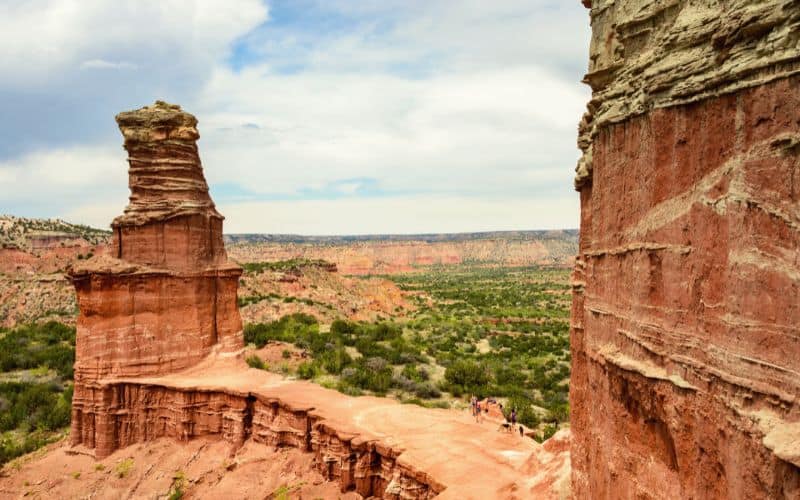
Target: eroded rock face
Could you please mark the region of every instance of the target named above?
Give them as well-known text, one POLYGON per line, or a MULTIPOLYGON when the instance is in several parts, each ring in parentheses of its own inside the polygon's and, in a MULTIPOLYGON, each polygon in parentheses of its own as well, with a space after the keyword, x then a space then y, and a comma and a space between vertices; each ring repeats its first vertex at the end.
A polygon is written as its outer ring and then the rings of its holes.
POLYGON ((77 263, 69 272, 78 295, 79 309, 75 374, 77 394, 102 377, 126 377, 169 373, 194 365, 214 350, 234 351, 242 347, 241 322, 236 304, 236 292, 241 269, 228 261, 222 241, 222 217, 216 210, 208 192, 195 142, 199 136, 195 118, 174 105, 158 102, 152 106, 119 114, 117 118, 129 156, 130 202, 124 213, 113 221, 114 237, 108 254, 77 263))
POLYGON ((595 1, 590 3, 593 33, 590 70, 586 78, 595 92, 581 127, 580 145, 586 151, 576 178, 582 205, 580 251, 574 274, 571 399, 573 491, 577 498, 800 498, 800 288, 800 192, 796 186, 800 166, 800 1, 729 2, 672 0, 667 2, 595 1))
POLYGON ((102 411, 86 413, 85 417, 73 424, 72 433, 80 436, 83 443, 95 449, 98 456, 106 456, 116 450, 136 443, 168 437, 181 441, 216 435, 239 446, 250 440, 273 448, 286 447, 297 448, 314 456, 313 466, 327 480, 338 484, 341 492, 354 491, 364 497, 427 499, 435 496, 445 488, 422 471, 398 463, 397 459, 401 452, 353 433, 339 431, 310 408, 292 408, 278 399, 252 394, 242 394, 235 391, 202 390, 144 384, 118 383, 104 386, 84 393, 87 402, 104 402, 102 411))

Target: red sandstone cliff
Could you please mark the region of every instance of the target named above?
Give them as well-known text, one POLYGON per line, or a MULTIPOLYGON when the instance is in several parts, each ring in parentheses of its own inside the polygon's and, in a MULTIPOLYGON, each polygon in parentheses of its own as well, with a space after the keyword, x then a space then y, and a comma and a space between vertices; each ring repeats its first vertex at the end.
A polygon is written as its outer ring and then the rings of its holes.
POLYGON ((581 194, 580 253, 574 275, 571 394, 573 493, 579 498, 800 498, 800 192, 796 184, 800 174, 800 2, 793 0, 752 1, 589 1, 593 34, 587 82, 594 92, 581 126, 580 146, 585 153, 577 168, 576 186, 581 194))

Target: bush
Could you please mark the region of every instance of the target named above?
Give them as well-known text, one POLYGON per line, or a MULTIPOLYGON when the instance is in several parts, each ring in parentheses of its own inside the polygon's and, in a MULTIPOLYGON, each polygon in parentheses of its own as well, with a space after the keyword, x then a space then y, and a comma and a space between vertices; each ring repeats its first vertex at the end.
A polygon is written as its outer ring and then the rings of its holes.
POLYGON ((249 324, 244 327, 244 336, 245 342, 254 344, 259 348, 264 346, 269 340, 275 340, 298 344, 310 344, 315 336, 319 336, 319 326, 316 318, 307 314, 299 313, 285 316, 278 320, 267 323, 249 324))
POLYGON ((488 395, 488 384, 490 379, 485 365, 474 361, 466 360, 457 360, 447 367, 444 374, 445 386, 447 390, 457 396, 466 393, 470 393, 482 397, 488 395))
POLYGON ((394 375, 392 379, 392 385, 397 388, 414 394, 418 397, 424 399, 433 399, 441 396, 441 392, 429 382, 418 382, 409 378, 404 374, 394 375))
POLYGON ((408 364, 403 367, 402 375, 416 382, 423 382, 429 380, 430 376, 426 370, 413 364, 408 364))
POLYGON ((319 372, 319 368, 315 362, 302 362, 297 368, 297 375, 302 379, 310 380, 316 377, 319 372))
POLYGON ((441 392, 435 387, 431 383, 425 382, 425 383, 417 383, 414 389, 414 393, 419 397, 425 399, 435 399, 441 397, 441 392))
POLYGON ((544 427, 542 431, 533 437, 537 442, 541 443, 551 437, 557 432, 558 428, 555 424, 549 424, 544 427))
POLYGON ((0 464, 3 464, 17 457, 31 452, 58 439, 58 437, 44 431, 35 431, 26 435, 19 441, 13 436, 0 435, 0 464))
POLYGON ((115 471, 119 478, 124 478, 130 473, 134 466, 134 460, 131 458, 126 458, 117 464, 115 471))
POLYGON ((329 373, 334 374, 338 374, 342 373, 342 370, 351 365, 352 359, 348 353, 342 348, 333 348, 332 346, 331 350, 324 351, 319 357, 319 360, 325 370, 329 373))
POLYGON ((341 372, 342 380, 348 385, 372 391, 378 394, 384 394, 388 391, 392 384, 392 369, 388 362, 382 358, 374 357, 372 358, 360 358, 355 365, 346 369, 341 372))
POLYGON ((246 358, 246 362, 249 367, 263 370, 267 370, 269 368, 266 364, 259 356, 255 355, 251 355, 246 358))
POLYGON ((0 431, 7 431, 15 429, 23 425, 30 429, 53 431, 69 425, 71 409, 72 387, 62 392, 59 386, 46 383, 6 382, 0 384, 0 400, 4 408, 0 416, 0 431))
POLYGON ((75 329, 54 321, 41 324, 36 324, 18 327, 6 333, 0 340, 0 371, 7 371, 36 368, 41 366, 45 366, 54 370, 63 378, 72 378, 73 374, 75 335, 75 329))

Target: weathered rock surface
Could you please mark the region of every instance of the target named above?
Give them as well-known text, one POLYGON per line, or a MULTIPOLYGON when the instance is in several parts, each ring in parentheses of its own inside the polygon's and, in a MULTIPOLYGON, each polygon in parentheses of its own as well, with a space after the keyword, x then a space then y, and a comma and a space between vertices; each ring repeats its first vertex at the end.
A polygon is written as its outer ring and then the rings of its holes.
POLYGON ((564 498, 569 492, 568 434, 563 433, 544 445, 499 430, 495 422, 476 424, 467 411, 434 410, 376 397, 351 397, 304 381, 290 381, 269 372, 249 368, 238 358, 211 357, 191 369, 166 376, 107 379, 74 397, 81 417, 73 421, 72 433, 101 458, 130 445, 166 437, 182 442, 213 436, 236 445, 253 442, 270 446, 296 448, 313 455, 312 468, 339 487, 341 492, 354 491, 365 497, 407 498, 533 498, 564 498))
POLYGON ((592 177, 593 144, 603 128, 655 109, 687 105, 711 97, 732 93, 800 73, 800 54, 796 43, 800 34, 800 2, 793 0, 730 1, 708 0, 691 1, 685 0, 584 0, 591 8, 592 30, 589 69, 584 81, 592 87, 593 95, 580 126, 579 145, 585 154, 578 164, 575 184, 578 189, 592 177))
POLYGON ((573 493, 580 498, 800 498, 800 251, 800 195, 796 185, 800 162, 800 1, 729 2, 676 0, 653 2, 596 0, 590 4, 593 30, 590 70, 586 79, 595 92, 581 127, 580 145, 586 151, 575 182, 582 196, 580 251, 574 275, 571 397, 573 493))
POLYGON ((63 442, 50 446, 45 452, 19 460, 10 476, 0 478, 0 498, 39 499, 96 499, 103 500, 168 498, 178 484, 185 499, 208 499, 291 498, 356 500, 362 497, 355 492, 341 493, 337 483, 327 481, 312 467, 313 455, 294 448, 272 448, 250 441, 241 447, 212 436, 208 436, 177 444, 173 438, 161 438, 122 449, 99 461, 84 447, 72 447, 63 442))

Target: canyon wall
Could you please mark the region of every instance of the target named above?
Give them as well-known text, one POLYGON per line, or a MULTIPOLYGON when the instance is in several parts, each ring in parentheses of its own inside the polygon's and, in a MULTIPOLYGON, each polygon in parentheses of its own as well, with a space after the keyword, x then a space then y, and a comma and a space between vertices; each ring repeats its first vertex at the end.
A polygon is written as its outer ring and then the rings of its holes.
POLYGON ((168 437, 182 442, 206 436, 219 436, 227 442, 242 445, 248 440, 275 448, 292 447, 314 455, 313 466, 326 480, 337 483, 341 492, 354 491, 364 497, 373 497, 427 499, 435 496, 445 488, 422 471, 397 461, 401 451, 359 435, 338 430, 314 411, 314 407, 292 407, 282 400, 253 393, 240 393, 234 390, 213 390, 160 386, 147 383, 129 383, 121 382, 85 390, 82 417, 73 421, 72 431, 73 438, 95 449, 97 456, 104 457, 118 449, 137 443, 168 437))
POLYGON ((687 1, 583 0, 591 10, 592 37, 589 71, 585 79, 594 92, 580 127, 579 145, 584 153, 578 165, 575 183, 581 198, 581 232, 573 285, 571 406, 573 493, 579 498, 800 498, 800 157, 800 1, 687 1))
POLYGON ((296 259, 322 259, 336 264, 339 272, 349 275, 389 274, 413 272, 424 266, 464 264, 511 266, 549 265, 568 267, 577 250, 577 236, 574 230, 565 230, 452 235, 344 237, 297 237, 297 241, 271 241, 268 235, 228 235, 230 256, 239 262, 253 262, 296 259))

